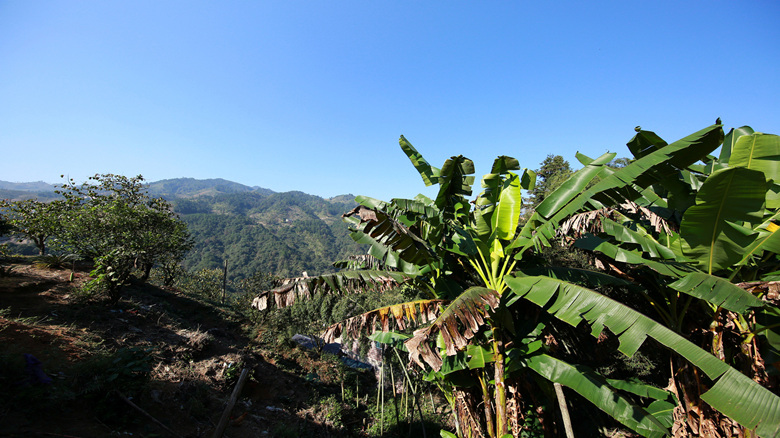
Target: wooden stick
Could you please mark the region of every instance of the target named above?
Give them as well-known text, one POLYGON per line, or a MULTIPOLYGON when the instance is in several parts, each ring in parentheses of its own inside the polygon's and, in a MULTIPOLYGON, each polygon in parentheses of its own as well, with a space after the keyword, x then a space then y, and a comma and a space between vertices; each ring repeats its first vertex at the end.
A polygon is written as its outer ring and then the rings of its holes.
POLYGON ((249 368, 244 368, 235 387, 221 418, 219 423, 212 437, 213 438, 221 438, 227 426, 231 412, 241 392, 249 372, 249 368))
POLYGON ((564 427, 567 438, 574 438, 574 436, 570 417, 566 402, 565 396, 562 389, 562 385, 556 382, 555 381, 554 386, 560 409, 563 420, 564 427))
POLYGON ((141 413, 153 422, 168 432, 172 435, 178 438, 182 437, 175 432, 174 432, 147 412, 138 406, 120 392, 116 391, 119 397, 129 405, 141 413))

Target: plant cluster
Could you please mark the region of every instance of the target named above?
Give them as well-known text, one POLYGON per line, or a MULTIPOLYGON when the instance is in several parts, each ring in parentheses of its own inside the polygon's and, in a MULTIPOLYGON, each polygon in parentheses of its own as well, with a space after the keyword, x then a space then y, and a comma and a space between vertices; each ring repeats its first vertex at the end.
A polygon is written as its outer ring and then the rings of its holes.
MULTIPOLYGON (((301 298, 404 284, 427 294, 426 299, 396 303, 354 316, 325 330, 326 340, 373 331, 394 332, 394 345, 409 351, 410 360, 424 369, 452 403, 458 436, 520 437, 532 423, 518 421, 528 409, 547 406, 540 420, 547 434, 557 425, 550 406, 566 406, 565 386, 625 426, 644 436, 662 436, 669 433, 728 434, 734 427, 766 437, 780 435, 780 398, 766 387, 774 387, 761 358, 776 353, 778 305, 764 282, 776 277, 777 253, 777 160, 780 153, 779 137, 741 128, 724 137, 721 121, 669 145, 652 132, 639 129, 628 145, 634 159, 615 163, 613 153, 594 159, 577 154, 583 166, 542 199, 524 222, 521 192, 535 189, 535 172, 521 168, 515 158, 499 156, 482 180, 483 191, 471 201, 474 165, 467 157, 453 156, 440 168, 432 167, 403 136, 399 143, 427 185, 439 185, 437 198, 379 200, 358 196, 359 206, 345 216, 355 241, 369 246, 369 254, 380 262, 314 278, 302 278, 259 295, 252 304, 259 309, 290 306, 301 298), (638 380, 609 378, 570 361, 588 354, 589 345, 576 328, 588 327, 598 346, 612 346, 631 359, 649 339, 665 347, 673 362, 672 386, 667 390, 638 380), (545 250, 559 243, 575 244, 595 263, 587 269, 538 263, 545 250), (634 304, 639 297, 649 302, 652 315, 641 314, 634 304), (726 332, 738 348, 727 352, 726 332), (707 155, 723 145, 720 159, 707 155), (761 280, 755 283, 736 283, 741 280, 761 280)), ((567 409, 560 410, 566 424, 567 409)))
POLYGON ((178 265, 192 245, 187 227, 173 212, 170 205, 161 198, 151 198, 146 192, 142 176, 130 177, 109 174, 91 176, 88 182, 76 184, 71 178, 56 191, 62 197, 47 203, 35 200, 3 201, 0 205, 5 211, 9 222, 16 232, 34 241, 41 255, 46 254, 47 243, 53 239, 58 253, 73 254, 95 266, 88 289, 106 292, 113 302, 121 296, 121 289, 137 271, 142 281, 146 281, 153 266, 160 266, 166 274, 166 281, 170 282, 178 265))

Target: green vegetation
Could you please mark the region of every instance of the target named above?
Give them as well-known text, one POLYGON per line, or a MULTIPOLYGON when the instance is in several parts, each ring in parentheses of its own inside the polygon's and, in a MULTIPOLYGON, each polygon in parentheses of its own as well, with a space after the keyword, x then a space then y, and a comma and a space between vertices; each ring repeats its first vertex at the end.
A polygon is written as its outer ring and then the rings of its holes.
POLYGON ((41 255, 46 255, 47 240, 57 235, 65 219, 64 215, 65 207, 61 200, 47 202, 43 202, 33 199, 27 199, 13 202, 6 200, 0 200, 0 209, 4 209, 8 226, 16 234, 33 241, 41 255))
POLYGON ((238 194, 226 194, 193 198, 178 198, 173 200, 174 208, 188 226, 194 241, 194 247, 182 261, 186 270, 219 269, 228 261, 230 279, 248 278, 256 272, 266 272, 281 276, 297 276, 304 272, 319 274, 334 271, 332 262, 360 252, 360 247, 349 238, 339 216, 354 207, 355 202, 339 199, 326 200, 299 192, 278 193, 267 195, 251 192, 238 194))
POLYGON ((167 202, 161 198, 151 198, 146 194, 142 176, 130 178, 118 175, 106 174, 92 176, 89 182, 77 185, 71 180, 57 192, 65 199, 60 210, 62 217, 56 235, 64 249, 94 263, 95 269, 92 274, 96 278, 89 283, 89 287, 106 291, 114 303, 121 295, 121 288, 125 286, 136 269, 141 271, 141 280, 145 281, 154 265, 161 263, 179 263, 192 244, 186 225, 175 216, 167 202))
MULTIPOLYGON (((443 427, 442 436, 485 436, 493 438, 560 435, 570 416, 580 436, 621 429, 652 438, 674 434, 780 437, 780 402, 774 365, 780 361, 780 308, 774 283, 780 272, 780 164, 780 138, 742 127, 725 134, 719 122, 670 144, 640 127, 627 145, 633 159, 616 159, 613 152, 594 158, 576 155, 583 167, 575 172, 561 156, 549 155, 536 171, 522 168, 514 157, 498 156, 473 200, 474 162, 459 154, 436 168, 402 136, 399 144, 427 186, 439 186, 437 196, 385 201, 364 197, 325 200, 298 192, 279 194, 222 181, 170 180, 155 185, 178 195, 170 202, 148 196, 141 179, 101 174, 79 187, 71 181, 60 190, 63 199, 47 203, 27 200, 4 202, 5 216, 15 231, 34 241, 42 255, 52 235, 61 254, 39 259, 39 267, 67 266, 69 252, 96 263, 83 291, 104 290, 115 304, 133 275, 180 294, 179 306, 203 305, 197 319, 251 322, 255 327, 242 329, 248 350, 261 345, 278 353, 265 356, 279 369, 292 374, 313 388, 305 402, 298 400, 300 414, 338 435, 379 436, 443 427), (336 358, 322 354, 323 344, 338 340, 365 353, 370 345, 380 345, 378 386, 360 372, 347 370, 336 358), (302 333, 314 340, 317 349, 282 355, 278 351, 293 351, 290 336, 302 333), (432 424, 443 411, 452 414, 452 424, 432 424), (224 279, 224 260, 228 260, 230 276, 224 279)), ((138 350, 117 348, 93 364, 105 370, 94 384, 103 390, 115 381, 145 377, 150 365, 138 350)), ((185 354, 191 364, 216 337, 193 326, 178 329, 193 348, 185 354)), ((208 418, 208 389, 198 387, 186 408, 194 418, 208 418)), ((306 431, 299 423, 275 426, 273 436, 304 436, 306 431)), ((222 378, 233 381, 240 369, 238 361, 223 365, 222 378)), ((166 318, 183 318, 184 310, 164 302, 166 318)), ((40 325, 43 320, 18 320, 12 323, 40 325)), ((295 394, 283 396, 290 407, 295 394)))
MULTIPOLYGON (((552 387, 567 386, 624 425, 645 437, 669 434, 675 405, 687 412, 690 432, 736 428, 756 431, 759 436, 776 436, 780 417, 780 397, 760 385, 771 385, 766 375, 742 374, 732 366, 746 362, 765 369, 759 353, 743 354, 749 360, 735 361, 707 344, 718 345, 721 330, 731 324, 737 326, 737 349, 750 350, 746 342, 773 347, 774 327, 766 318, 780 316, 775 302, 763 300, 712 275, 736 263, 743 266, 723 273, 731 280, 740 272, 749 279, 760 278, 751 267, 761 260, 777 267, 774 234, 774 161, 779 155, 777 137, 758 134, 737 139, 730 133, 724 151, 739 151, 730 163, 707 156, 724 142, 720 123, 668 145, 652 132, 640 131, 628 144, 635 160, 614 162, 615 153, 593 159, 577 156, 585 167, 543 193, 527 221, 520 226, 521 190, 534 188, 534 172, 520 169, 516 159, 500 156, 482 182, 484 191, 470 204, 473 164, 463 156, 452 157, 440 169, 432 166, 402 137, 401 146, 427 185, 440 185, 437 198, 395 199, 389 202, 359 197, 360 206, 346 216, 356 242, 367 244, 377 263, 316 278, 306 278, 260 295, 252 304, 260 309, 270 307, 272 295, 277 306, 289 306, 304 295, 359 291, 371 285, 405 284, 430 295, 426 300, 399 303, 360 314, 326 329, 326 339, 381 329, 404 343, 412 361, 431 370, 429 376, 443 390, 456 414, 458 436, 483 433, 495 438, 520 431, 509 423, 522 415, 517 406, 549 407, 555 398, 564 405, 566 396, 552 387), (605 341, 616 336, 626 366, 633 359, 642 364, 638 351, 648 337, 670 348, 665 354, 678 364, 676 370, 699 368, 709 381, 670 386, 671 392, 635 379, 647 374, 643 365, 622 367, 638 374, 627 380, 602 377, 588 369, 568 364, 570 359, 589 355, 588 345, 578 333, 560 322, 576 327, 582 321, 592 326, 592 334, 605 341), (613 261, 597 259, 592 271, 537 263, 560 235, 596 216, 602 219, 601 231, 625 246, 616 250, 605 242, 593 247, 593 235, 577 234, 568 237, 584 250, 597 250, 613 261), (699 333, 713 330, 714 338, 696 346, 679 324, 695 299, 709 302, 709 318, 689 318, 699 333), (646 317, 633 308, 636 300, 616 301, 630 291, 649 299, 655 312, 665 312, 651 296, 659 290, 673 308, 661 321, 646 317), (629 208, 644 215, 640 222, 623 219, 621 229, 610 225, 603 212, 629 208), (652 223, 659 234, 663 223, 671 224, 661 247, 645 227, 652 223), (634 276, 616 267, 620 262, 656 272, 634 276), (729 423, 702 410, 702 401, 736 422, 729 423), (736 316, 718 324, 721 307, 736 316), (508 393, 513 394, 514 412, 508 414, 508 393), (680 234, 675 234, 672 217, 678 219, 680 234), (424 327, 408 334, 412 327, 427 323, 424 327), (696 422, 691 421, 693 411, 700 415, 696 422), (565 343, 565 353, 554 347, 565 343)), ((678 371, 669 378, 686 379, 685 371, 678 371)))

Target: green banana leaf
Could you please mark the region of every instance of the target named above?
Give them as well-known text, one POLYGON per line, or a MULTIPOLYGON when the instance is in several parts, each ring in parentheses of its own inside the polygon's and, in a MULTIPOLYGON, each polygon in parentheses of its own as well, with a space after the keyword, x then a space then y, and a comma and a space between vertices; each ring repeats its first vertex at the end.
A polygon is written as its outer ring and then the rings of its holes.
POLYGON ((605 165, 614 159, 617 153, 606 153, 589 163, 582 169, 578 171, 568 179, 557 189, 543 200, 536 208, 535 213, 544 218, 548 218, 580 194, 591 181, 602 173, 605 165))
POLYGON ((780 254, 780 233, 776 232, 780 229, 780 227, 773 222, 780 216, 780 211, 754 229, 759 234, 749 247, 745 249, 744 254, 738 265, 743 265, 747 264, 752 256, 761 256, 764 251, 768 251, 776 254, 780 254))
POLYGON ((703 400, 749 429, 754 429, 761 438, 780 437, 780 398, 763 387, 758 386, 761 390, 754 389, 757 385, 754 381, 732 368, 729 368, 710 390, 701 395, 703 400))
POLYGON ((580 367, 576 367, 545 354, 538 354, 525 359, 527 367, 549 380, 570 388, 621 423, 645 437, 662 437, 668 434, 668 428, 651 414, 635 405, 618 393, 601 377, 580 367))
POLYGON ((754 130, 748 126, 744 126, 734 129, 733 127, 725 137, 722 145, 719 160, 720 162, 728 164, 730 160, 731 153, 734 146, 740 137, 744 135, 750 135, 754 133, 754 130))
POLYGON ((496 206, 500 202, 502 193, 506 185, 508 179, 511 179, 514 174, 511 170, 519 170, 519 163, 515 158, 504 156, 498 156, 494 162, 492 168, 491 173, 484 175, 482 179, 482 192, 475 201, 476 209, 474 213, 475 230, 482 240, 487 240, 492 233, 495 227, 493 218, 496 211, 496 206))
POLYGON ((495 362, 495 357, 492 351, 480 345, 470 344, 466 350, 466 355, 468 356, 468 360, 467 364, 470 369, 484 368, 486 364, 495 362))
POLYGON ((668 145, 665 141, 652 131, 646 131, 640 129, 637 133, 627 144, 628 147, 635 159, 641 158, 668 145))
POLYGON ((656 400, 644 409, 652 415, 662 424, 667 428, 671 428, 674 423, 673 412, 677 405, 676 403, 673 403, 666 400, 656 400))
POLYGON ((646 266, 663 275, 678 278, 697 270, 686 264, 673 261, 657 261, 644 258, 642 254, 638 252, 624 249, 592 234, 589 234, 575 241, 574 246, 586 250, 599 252, 607 256, 616 261, 630 264, 646 266))
POLYGON ((497 211, 493 216, 493 228, 496 232, 496 238, 503 240, 509 240, 515 236, 523 207, 522 190, 529 188, 521 186, 522 178, 512 173, 507 174, 511 177, 507 179, 501 192, 497 211))
POLYGON ((472 195, 472 186, 476 177, 471 176, 475 171, 474 165, 473 161, 461 155, 446 160, 442 167, 438 181, 440 187, 435 202, 437 208, 446 214, 454 213, 454 217, 450 217, 446 219, 457 219, 467 214, 470 209, 469 201, 464 197, 472 195))
POLYGON ((633 355, 649 336, 683 357, 703 371, 716 384, 701 397, 714 408, 750 429, 755 429, 760 437, 777 437, 780 424, 780 398, 710 354, 661 324, 616 301, 610 299, 591 290, 558 280, 544 277, 508 277, 506 282, 516 297, 509 301, 509 306, 522 297, 542 307, 549 313, 573 326, 586 321, 592 328, 592 335, 598 336, 605 327, 618 336, 620 344, 619 350, 629 356, 633 355))
POLYGON ((438 183, 438 179, 440 174, 440 169, 431 166, 417 150, 407 141, 403 135, 402 135, 399 140, 400 147, 410 160, 417 170, 426 186, 426 187, 438 183))
POLYGON ((635 230, 607 218, 602 218, 601 221, 604 233, 614 238, 619 242, 639 245, 650 257, 671 260, 675 260, 677 255, 670 249, 656 241, 654 237, 641 227, 637 226, 635 230))
POLYGON ((669 173, 671 169, 683 169, 699 160, 703 156, 717 148, 723 140, 722 125, 716 124, 688 136, 638 159, 626 166, 615 171, 586 190, 582 189, 599 173, 597 172, 584 182, 577 180, 581 171, 585 175, 587 167, 575 174, 570 181, 577 181, 577 184, 564 184, 545 199, 523 228, 518 238, 510 247, 520 247, 519 258, 526 249, 543 245, 543 240, 553 239, 555 227, 568 217, 580 211, 595 200, 607 205, 615 205, 627 200, 635 200, 643 195, 633 187, 644 189, 652 184, 678 177, 669 173))
POLYGON ((713 304, 738 313, 743 313, 753 308, 763 307, 766 304, 762 300, 756 297, 725 279, 707 274, 702 272, 693 272, 688 274, 684 277, 670 284, 669 287, 681 292, 709 302, 713 304))
POLYGON ((753 242, 758 235, 749 227, 744 227, 742 223, 755 224, 761 223, 763 216, 763 208, 766 191, 766 180, 762 172, 745 168, 727 168, 713 173, 700 189, 696 198, 696 205, 691 207, 684 213, 680 233, 687 248, 684 255, 693 259, 704 272, 711 273, 726 268, 738 262, 742 257, 744 252, 753 242))
POLYGON ((584 269, 559 267, 534 267, 532 268, 522 268, 514 272, 515 275, 530 276, 545 276, 563 280, 571 283, 584 284, 591 287, 612 286, 635 287, 635 283, 606 274, 601 272, 584 269))
POLYGON ((647 384, 635 379, 622 380, 614 379, 609 379, 605 380, 613 387, 645 398, 651 398, 657 400, 662 400, 675 401, 672 393, 666 390, 647 384))
POLYGON ((413 233, 402 223, 381 210, 359 206, 342 217, 350 224, 351 236, 357 243, 369 245, 368 253, 384 262, 387 266, 396 267, 411 275, 418 275, 420 266, 427 265, 438 260, 428 244, 413 233))
POLYGON ((772 209, 780 207, 780 187, 775 183, 780 182, 780 136, 760 133, 740 136, 733 147, 729 163, 729 167, 742 167, 763 172, 767 180, 771 180, 773 184, 767 192, 766 201, 767 207, 772 209))

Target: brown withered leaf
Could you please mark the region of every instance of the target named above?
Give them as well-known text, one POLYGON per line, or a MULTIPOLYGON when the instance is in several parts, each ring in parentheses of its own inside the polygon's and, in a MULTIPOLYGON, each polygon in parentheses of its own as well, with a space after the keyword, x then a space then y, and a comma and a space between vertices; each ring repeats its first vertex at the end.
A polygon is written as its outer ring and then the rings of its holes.
POLYGON ((438 353, 432 350, 429 345, 430 339, 440 332, 443 338, 447 355, 455 355, 457 351, 465 349, 469 341, 484 324, 488 312, 498 307, 500 300, 499 292, 481 287, 474 287, 464 292, 449 305, 429 327, 415 331, 413 337, 405 342, 412 361, 424 368, 423 361, 436 370, 440 369, 442 361, 438 353))
POLYGON ((345 335, 352 338, 357 338, 364 334, 372 333, 377 330, 377 325, 381 331, 388 331, 392 328, 401 331, 407 328, 433 321, 438 316, 441 305, 445 302, 441 300, 419 300, 411 302, 397 304, 372 310, 329 326, 324 332, 322 336, 326 342, 332 342, 345 335))
POLYGON ((579 236, 587 232, 599 232, 603 231, 601 218, 606 218, 618 220, 624 213, 638 217, 638 219, 648 221, 655 232, 671 235, 674 230, 673 224, 668 221, 647 208, 630 201, 625 201, 616 208, 608 207, 596 210, 576 214, 561 224, 557 232, 558 237, 569 236, 579 236))
POLYGON ((260 310, 268 309, 271 297, 273 297, 273 304, 280 308, 291 306, 299 299, 309 298, 316 293, 358 292, 370 289, 381 291, 386 291, 398 285, 407 277, 403 274, 395 272, 368 270, 359 270, 355 271, 346 271, 314 277, 305 276, 280 280, 276 288, 262 292, 252 300, 251 307, 260 310))

